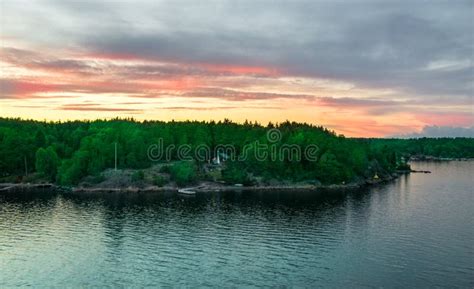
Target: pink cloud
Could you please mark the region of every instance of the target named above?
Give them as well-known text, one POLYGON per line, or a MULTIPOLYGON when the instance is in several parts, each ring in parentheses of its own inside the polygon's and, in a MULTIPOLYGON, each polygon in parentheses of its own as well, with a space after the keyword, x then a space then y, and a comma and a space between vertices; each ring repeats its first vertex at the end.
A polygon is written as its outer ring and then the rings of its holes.
POLYGON ((427 125, 446 126, 456 126, 463 127, 472 126, 474 123, 474 114, 470 113, 458 112, 435 112, 431 113, 427 112, 428 113, 421 113, 415 114, 415 118, 427 125))

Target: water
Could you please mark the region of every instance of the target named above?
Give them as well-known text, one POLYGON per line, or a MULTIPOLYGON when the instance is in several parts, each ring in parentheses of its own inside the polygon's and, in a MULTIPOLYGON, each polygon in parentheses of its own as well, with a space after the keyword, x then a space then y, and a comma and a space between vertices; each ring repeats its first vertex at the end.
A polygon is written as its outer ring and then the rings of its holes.
POLYGON ((27 196, 0 196, 0 287, 26 286, 51 287, 142 287, 147 286, 200 287, 204 286, 225 287, 252 287, 286 285, 294 287, 374 287, 397 288, 429 287, 472 288, 474 284, 474 239, 473 182, 474 162, 443 162, 439 163, 416 163, 414 168, 431 170, 433 174, 412 174, 387 185, 358 193, 323 196, 311 194, 251 193, 202 194, 192 197, 171 194, 87 196, 77 197, 46 194, 39 197, 27 196))

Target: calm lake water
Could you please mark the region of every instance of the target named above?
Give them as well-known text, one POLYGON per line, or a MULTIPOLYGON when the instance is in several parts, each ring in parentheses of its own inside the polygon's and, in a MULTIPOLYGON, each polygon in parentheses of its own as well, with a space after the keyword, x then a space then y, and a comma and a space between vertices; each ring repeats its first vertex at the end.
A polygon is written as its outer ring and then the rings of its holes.
POLYGON ((412 174, 387 185, 357 193, 322 196, 313 194, 249 193, 201 194, 189 197, 174 194, 85 196, 79 197, 44 194, 40 196, 0 196, 0 287, 26 286, 51 287, 105 287, 181 286, 250 287, 287 285, 294 287, 374 287, 397 288, 429 287, 472 288, 474 284, 474 204, 472 188, 474 184, 474 162, 419 162, 412 165, 417 169, 431 170, 433 174, 412 174))

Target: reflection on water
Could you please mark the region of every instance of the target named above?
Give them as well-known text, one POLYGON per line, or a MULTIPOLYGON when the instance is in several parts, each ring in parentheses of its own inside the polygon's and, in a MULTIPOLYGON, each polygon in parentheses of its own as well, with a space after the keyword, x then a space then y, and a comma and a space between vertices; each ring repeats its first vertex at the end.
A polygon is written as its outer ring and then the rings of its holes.
POLYGON ((0 196, 0 287, 23 286, 151 286, 156 285, 219 286, 267 286, 278 285, 340 287, 344 286, 361 287, 411 287, 416 286, 473 287, 474 226, 472 183, 473 162, 450 162, 446 163, 415 163, 415 167, 432 170, 433 174, 414 174, 402 177, 391 184, 359 193, 323 195, 296 192, 292 193, 214 193, 183 196, 172 194, 148 194, 68 196, 45 194, 41 196, 19 195, 0 196))

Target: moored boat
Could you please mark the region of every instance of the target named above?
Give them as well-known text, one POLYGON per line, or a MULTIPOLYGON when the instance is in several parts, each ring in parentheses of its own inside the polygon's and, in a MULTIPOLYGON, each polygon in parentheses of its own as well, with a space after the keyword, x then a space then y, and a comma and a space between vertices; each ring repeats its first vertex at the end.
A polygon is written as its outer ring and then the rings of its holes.
POLYGON ((192 195, 197 193, 193 190, 191 189, 193 188, 184 188, 182 189, 178 189, 178 193, 192 195))

